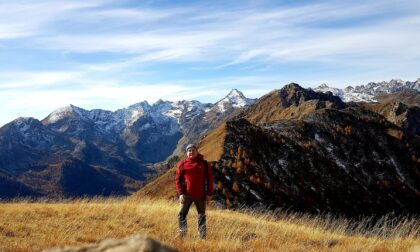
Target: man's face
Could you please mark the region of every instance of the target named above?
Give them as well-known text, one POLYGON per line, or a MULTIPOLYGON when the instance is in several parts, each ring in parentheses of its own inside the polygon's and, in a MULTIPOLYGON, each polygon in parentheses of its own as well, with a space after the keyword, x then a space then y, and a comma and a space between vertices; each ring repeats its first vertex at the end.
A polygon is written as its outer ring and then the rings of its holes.
POLYGON ((191 147, 191 149, 190 147, 187 151, 187 157, 189 158, 193 158, 197 157, 198 154, 196 148, 191 147))

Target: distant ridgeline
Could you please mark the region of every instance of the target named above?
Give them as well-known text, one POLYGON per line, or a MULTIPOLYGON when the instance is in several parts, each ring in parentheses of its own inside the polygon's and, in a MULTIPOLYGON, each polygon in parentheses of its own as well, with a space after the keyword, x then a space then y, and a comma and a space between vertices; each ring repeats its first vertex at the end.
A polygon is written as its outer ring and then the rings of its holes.
POLYGON ((246 98, 237 90, 232 90, 228 95, 215 104, 204 104, 197 101, 186 101, 170 102, 160 100, 152 105, 142 102, 114 112, 97 109, 90 111, 71 105, 58 109, 41 121, 33 118, 19 118, 0 128, 0 198, 7 198, 31 196, 64 197, 102 195, 127 195, 138 190, 144 183, 146 173, 157 173, 146 164, 164 161, 173 154, 183 153, 185 143, 198 140, 205 132, 236 113, 242 108, 250 105, 254 100, 246 98))

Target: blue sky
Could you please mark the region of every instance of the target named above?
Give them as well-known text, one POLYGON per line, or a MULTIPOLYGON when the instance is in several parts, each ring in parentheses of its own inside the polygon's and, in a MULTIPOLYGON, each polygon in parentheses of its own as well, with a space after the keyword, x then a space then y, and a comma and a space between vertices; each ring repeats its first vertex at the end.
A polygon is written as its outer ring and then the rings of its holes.
POLYGON ((336 87, 365 84, 372 81, 387 81, 392 79, 415 80, 420 77, 420 0, 397 1, 386 0, 380 1, 211 1, 122 1, 102 0, 80 1, 74 0, 0 1, 0 126, 20 116, 29 116, 41 119, 57 108, 71 104, 87 109, 101 108, 111 110, 122 108, 143 100, 153 103, 160 98, 167 100, 197 99, 203 102, 215 102, 234 88, 241 90, 247 97, 255 98, 291 82, 296 82, 305 87, 314 87, 324 83, 336 87))

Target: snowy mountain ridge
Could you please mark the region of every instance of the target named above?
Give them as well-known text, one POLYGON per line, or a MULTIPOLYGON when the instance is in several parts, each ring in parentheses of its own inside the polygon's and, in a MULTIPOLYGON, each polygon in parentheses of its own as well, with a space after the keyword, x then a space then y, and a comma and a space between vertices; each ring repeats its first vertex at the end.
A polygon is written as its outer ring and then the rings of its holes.
MULTIPOLYGON (((183 127, 184 121, 189 121, 199 115, 207 112, 216 107, 222 113, 226 111, 226 107, 231 106, 236 108, 240 108, 250 104, 255 100, 246 98, 241 91, 234 89, 224 98, 217 103, 213 104, 209 103, 202 103, 195 100, 189 101, 185 100, 179 101, 164 101, 160 99, 151 105, 146 100, 115 111, 111 111, 99 109, 88 110, 72 105, 65 106, 54 111, 43 120, 44 125, 56 124, 61 120, 71 118, 84 121, 91 121, 102 131, 110 133, 119 133, 125 128, 133 126, 138 121, 142 118, 150 118, 154 124, 164 124, 168 123, 176 128, 169 131, 172 132, 181 131, 183 127)), ((142 127, 149 128, 146 124, 142 127)))
POLYGON ((322 84, 312 90, 325 93, 330 92, 334 95, 338 96, 345 102, 377 102, 376 96, 382 94, 386 94, 393 93, 406 90, 417 90, 417 92, 420 92, 420 78, 413 82, 400 80, 392 80, 388 82, 383 81, 381 82, 371 82, 365 85, 356 86, 356 87, 349 86, 344 89, 330 87, 325 84, 322 84))

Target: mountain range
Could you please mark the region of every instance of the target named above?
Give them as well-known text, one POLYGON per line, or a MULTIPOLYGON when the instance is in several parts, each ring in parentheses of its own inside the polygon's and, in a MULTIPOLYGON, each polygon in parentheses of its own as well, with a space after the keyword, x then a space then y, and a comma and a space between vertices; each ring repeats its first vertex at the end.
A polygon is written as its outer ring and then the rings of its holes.
POLYGON ((215 104, 203 103, 196 101, 182 101, 172 102, 159 100, 152 105, 146 102, 141 102, 113 112, 97 109, 90 111, 71 105, 58 109, 40 121, 33 118, 19 118, 0 128, 0 181, 0 197, 33 196, 56 196, 109 195, 113 194, 124 195, 137 190, 142 186, 147 174, 156 172, 146 164, 164 161, 177 149, 184 149, 182 141, 186 142, 212 128, 214 123, 228 117, 245 106, 251 104, 254 100, 245 98, 239 90, 232 90, 228 95, 215 104))

